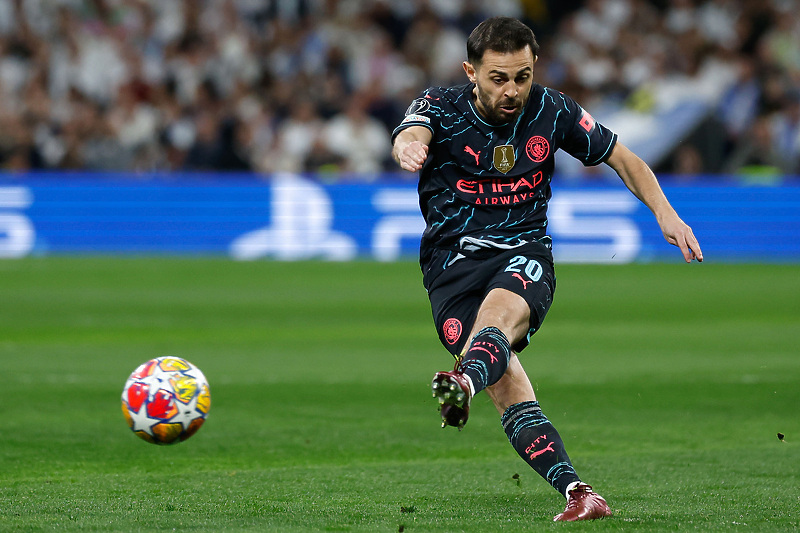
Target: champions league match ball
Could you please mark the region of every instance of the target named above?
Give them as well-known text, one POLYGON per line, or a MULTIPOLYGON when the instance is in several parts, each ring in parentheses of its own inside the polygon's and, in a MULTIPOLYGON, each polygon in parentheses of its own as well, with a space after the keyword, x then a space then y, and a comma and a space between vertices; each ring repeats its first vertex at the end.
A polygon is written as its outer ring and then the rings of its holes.
POLYGON ((131 430, 139 437, 148 442, 161 445, 172 444, 188 439, 202 426, 209 412, 211 401, 209 385, 204 375, 196 366, 184 359, 172 356, 151 359, 136 368, 129 377, 122 392, 122 412, 131 430))

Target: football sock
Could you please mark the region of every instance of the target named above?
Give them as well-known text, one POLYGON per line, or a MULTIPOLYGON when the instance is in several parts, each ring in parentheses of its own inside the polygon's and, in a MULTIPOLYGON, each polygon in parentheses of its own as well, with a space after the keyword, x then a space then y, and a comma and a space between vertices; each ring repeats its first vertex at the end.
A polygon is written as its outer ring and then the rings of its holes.
POLYGON ((511 444, 520 456, 540 475, 544 478, 560 493, 565 495, 570 484, 580 481, 565 450, 563 442, 554 427, 543 413, 537 401, 528 401, 515 404, 507 408, 501 419, 502 424, 511 444))
POLYGON ((564 497, 565 495, 565 498, 569 499, 569 491, 570 491, 576 488, 581 482, 577 481, 571 483, 566 487, 564 497))
POLYGON ((478 332, 472 340, 460 362, 461 371, 469 377, 474 387, 474 393, 479 392, 485 388, 494 384, 502 377, 508 367, 511 351, 510 344, 505 335, 496 327, 487 327, 478 332))

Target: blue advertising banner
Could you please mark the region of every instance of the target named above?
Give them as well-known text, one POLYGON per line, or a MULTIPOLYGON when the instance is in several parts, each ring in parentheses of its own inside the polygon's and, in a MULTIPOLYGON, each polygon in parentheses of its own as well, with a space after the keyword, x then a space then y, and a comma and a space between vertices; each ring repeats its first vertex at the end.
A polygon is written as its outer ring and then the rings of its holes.
MULTIPOLYGON (((275 175, 263 180, 249 175, 174 175, 143 178, 137 175, 89 175, 40 174, 23 177, 0 177, 0 257, 8 258, 47 254, 172 254, 225 255, 242 260, 269 258, 282 260, 371 258, 384 261, 416 257, 420 235, 424 227, 418 207, 415 183, 387 176, 377 182, 327 184, 299 175, 275 175)), ((715 182, 709 179, 664 186, 665 192, 684 220, 693 227, 708 261, 800 261, 800 184, 777 186, 747 186, 715 182)), ((677 250, 665 242, 651 213, 619 183, 556 185, 549 211, 556 261, 605 263, 681 259, 677 250)))

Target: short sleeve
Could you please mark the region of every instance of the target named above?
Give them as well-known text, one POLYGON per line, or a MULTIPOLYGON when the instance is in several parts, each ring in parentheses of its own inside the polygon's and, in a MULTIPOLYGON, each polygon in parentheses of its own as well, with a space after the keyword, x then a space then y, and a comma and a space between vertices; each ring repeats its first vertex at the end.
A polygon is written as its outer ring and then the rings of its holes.
POLYGON ((563 141, 561 148, 587 166, 593 166, 604 162, 609 156, 617 140, 617 135, 594 119, 591 114, 569 97, 565 96, 566 106, 568 110, 563 141))
POLYGON ((412 126, 422 126, 427 128, 435 135, 439 125, 442 112, 440 104, 442 97, 433 89, 426 89, 418 98, 414 99, 406 111, 403 120, 392 132, 392 142, 401 131, 412 126))

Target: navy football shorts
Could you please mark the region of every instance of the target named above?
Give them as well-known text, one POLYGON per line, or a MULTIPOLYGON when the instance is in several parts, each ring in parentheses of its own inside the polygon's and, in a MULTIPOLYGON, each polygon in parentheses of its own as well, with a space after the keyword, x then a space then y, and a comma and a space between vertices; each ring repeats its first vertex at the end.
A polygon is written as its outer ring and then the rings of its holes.
MULTIPOLYGON (((444 269, 444 260, 439 253, 434 254, 433 265, 428 271, 435 269, 440 271, 429 282, 426 278, 425 283, 428 290, 435 325, 441 342, 453 355, 460 355, 468 339, 480 306, 488 293, 495 288, 506 289, 523 297, 530 308, 530 328, 527 336, 512 347, 516 352, 523 350, 529 343, 530 338, 540 327, 551 305, 556 284, 552 254, 549 248, 543 244, 536 242, 486 257, 464 257, 444 269)), ((444 251, 445 256, 453 254, 444 251)))

